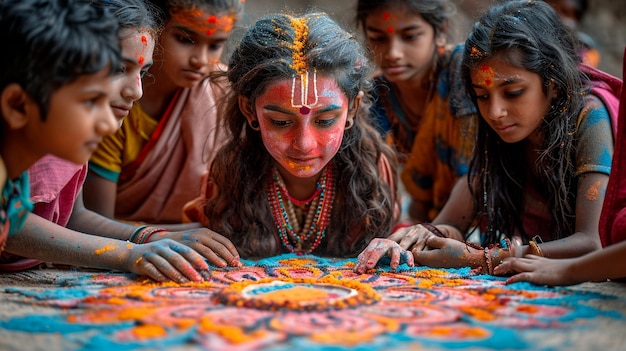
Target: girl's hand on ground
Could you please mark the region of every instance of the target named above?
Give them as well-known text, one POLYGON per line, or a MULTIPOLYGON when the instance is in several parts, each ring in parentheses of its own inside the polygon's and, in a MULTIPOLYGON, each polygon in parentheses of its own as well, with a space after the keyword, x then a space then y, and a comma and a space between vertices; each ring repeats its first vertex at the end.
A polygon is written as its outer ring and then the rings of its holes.
POLYGON ((180 283, 185 283, 191 281, 201 282, 204 278, 200 272, 208 270, 209 266, 202 256, 189 247, 169 239, 164 239, 149 243, 136 245, 131 248, 129 258, 128 271, 138 274, 147 276, 158 282, 173 281, 180 283))
POLYGON ((411 248, 415 263, 420 265, 439 268, 457 268, 470 266, 475 267, 481 266, 484 259, 482 251, 473 248, 462 242, 455 239, 443 238, 432 235, 427 242, 427 250, 424 250, 419 247, 415 248, 411 248))
POLYGON ((396 242, 390 239, 374 238, 368 245, 357 257, 357 262, 354 268, 354 272, 361 274, 365 273, 368 270, 374 268, 380 259, 386 256, 391 256, 390 266, 394 271, 398 267, 400 263, 406 263, 410 266, 414 266, 413 257, 411 253, 403 248, 396 242))
POLYGON ((575 274, 570 274, 569 271, 573 259, 551 259, 533 255, 527 255, 522 258, 511 257, 504 259, 502 263, 494 268, 494 274, 501 275, 511 273, 518 273, 507 279, 506 283, 508 284, 523 281, 531 282, 540 285, 547 285, 551 286, 562 285, 571 285, 583 282, 575 279, 575 274))
POLYGON ((223 236, 206 228, 199 228, 180 232, 166 232, 156 233, 149 238, 151 242, 165 238, 171 239, 190 247, 202 255, 211 263, 218 267, 223 268, 227 266, 239 267, 243 265, 240 261, 240 257, 235 247, 230 240, 223 236))

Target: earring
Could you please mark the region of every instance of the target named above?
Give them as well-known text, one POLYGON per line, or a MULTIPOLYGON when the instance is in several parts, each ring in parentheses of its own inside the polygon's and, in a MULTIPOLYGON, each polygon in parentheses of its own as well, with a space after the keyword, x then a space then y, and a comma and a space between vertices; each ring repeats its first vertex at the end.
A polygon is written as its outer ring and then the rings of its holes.
POLYGON ((349 129, 353 126, 354 122, 355 121, 351 118, 346 121, 346 125, 344 130, 348 130, 349 129))
POLYGON ((252 120, 250 123, 251 128, 254 130, 259 130, 259 124, 257 120, 252 120))

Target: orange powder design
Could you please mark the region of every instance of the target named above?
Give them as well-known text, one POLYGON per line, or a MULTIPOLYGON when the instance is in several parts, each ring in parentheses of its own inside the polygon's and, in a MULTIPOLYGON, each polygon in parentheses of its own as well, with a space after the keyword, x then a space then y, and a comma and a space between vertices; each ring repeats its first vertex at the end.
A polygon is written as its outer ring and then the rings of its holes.
POLYGON ((167 332, 163 327, 159 325, 154 324, 152 325, 141 325, 133 328, 133 333, 137 338, 142 339, 148 339, 160 337, 164 337, 167 333, 167 332))
POLYGON ((585 196, 587 200, 591 201, 595 201, 598 199, 599 191, 598 189, 602 182, 598 181, 591 186, 587 189, 586 196, 585 196))
POLYGON ((286 304, 290 301, 304 301, 323 300, 328 298, 328 293, 322 290, 310 288, 302 286, 298 286, 288 289, 282 289, 266 293, 258 299, 266 303, 286 304))
POLYGON ((268 333, 264 330, 256 330, 252 332, 245 332, 242 328, 235 326, 223 325, 219 325, 214 323, 208 318, 202 318, 200 325, 200 330, 204 332, 214 332, 218 334, 223 338, 231 343, 236 344, 247 343, 261 338, 268 333))
POLYGON ((311 340, 316 342, 321 343, 332 345, 338 344, 350 346, 355 346, 364 342, 369 341, 374 339, 374 337, 378 335, 371 332, 366 332, 352 331, 348 332, 343 330, 341 331, 335 331, 337 332, 330 331, 319 333, 315 333, 311 336, 311 340))

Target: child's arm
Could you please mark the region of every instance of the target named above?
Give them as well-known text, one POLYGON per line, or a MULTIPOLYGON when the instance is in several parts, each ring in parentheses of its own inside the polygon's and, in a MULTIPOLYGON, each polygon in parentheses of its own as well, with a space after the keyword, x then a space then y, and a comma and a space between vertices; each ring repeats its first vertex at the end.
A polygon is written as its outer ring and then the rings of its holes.
POLYGON ((204 277, 198 272, 209 268, 203 257, 189 247, 171 240, 160 240, 156 242, 139 245, 126 241, 85 234, 58 225, 34 214, 29 214, 22 229, 9 238, 5 251, 18 255, 60 264, 125 271, 148 276, 157 281, 166 281, 171 280, 181 283, 192 281, 202 281, 204 277))
MULTIPOLYGON (((599 221, 609 176, 602 173, 589 173, 579 177, 579 181, 576 202, 576 214, 575 233, 569 236, 565 236, 570 233, 561 233, 565 237, 562 239, 550 241, 539 245, 544 256, 552 258, 560 258, 577 257, 601 248, 599 236, 599 221)), ((528 246, 523 246, 522 256, 530 252, 528 246)))
POLYGON ((509 271, 523 272, 509 278, 506 283, 512 283, 520 281, 527 281, 543 285, 570 285, 590 281, 601 281, 626 277, 626 242, 621 242, 593 252, 580 257, 567 259, 548 259, 532 255, 524 258, 508 258, 494 270, 494 274, 503 274, 509 271))
POLYGON ((83 187, 85 206, 88 209, 112 219, 115 217, 115 205, 117 190, 117 183, 104 178, 96 174, 90 170, 87 176, 83 187))
MULTIPOLYGON (((202 255, 213 264, 219 267, 232 266, 241 266, 240 257, 235 247, 227 238, 204 227, 198 227, 198 223, 187 223, 179 225, 150 225, 150 227, 158 227, 167 229, 167 231, 161 231, 150 236, 146 243, 166 239, 171 239, 191 248, 202 255), (189 225, 191 229, 176 227, 189 225)), ((83 204, 81 192, 77 197, 67 227, 74 230, 95 235, 123 240, 128 240, 136 227, 107 218, 85 208, 83 204)))

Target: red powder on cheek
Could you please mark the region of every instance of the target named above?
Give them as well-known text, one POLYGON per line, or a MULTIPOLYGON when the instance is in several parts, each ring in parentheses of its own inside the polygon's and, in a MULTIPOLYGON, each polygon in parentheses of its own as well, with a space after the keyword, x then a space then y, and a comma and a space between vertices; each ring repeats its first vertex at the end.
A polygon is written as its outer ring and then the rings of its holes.
POLYGON ((141 38, 141 42, 145 45, 149 44, 148 43, 147 37, 144 35, 142 35, 141 38))
POLYGON ((145 62, 145 58, 142 56, 140 56, 138 60, 138 63, 141 65, 145 62))

